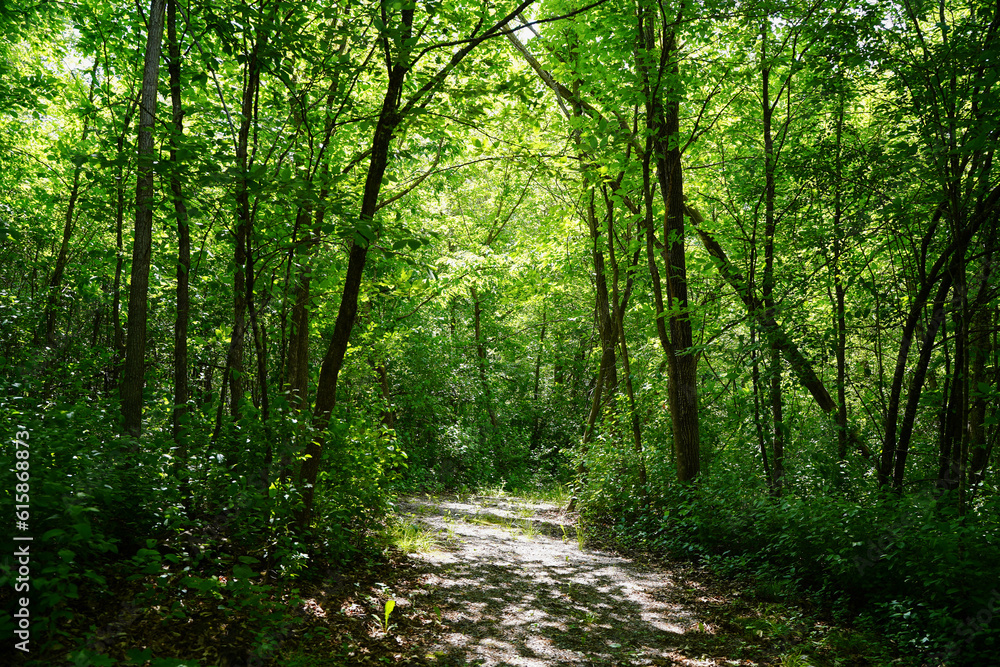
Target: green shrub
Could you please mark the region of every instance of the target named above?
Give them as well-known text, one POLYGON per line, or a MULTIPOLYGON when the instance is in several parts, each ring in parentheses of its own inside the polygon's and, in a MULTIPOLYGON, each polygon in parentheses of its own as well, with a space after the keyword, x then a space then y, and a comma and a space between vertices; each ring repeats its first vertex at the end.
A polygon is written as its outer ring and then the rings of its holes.
MULTIPOLYGON (((953 497, 919 492, 902 498, 870 496, 865 504, 835 496, 793 497, 747 496, 708 478, 696 487, 672 486, 662 498, 662 510, 648 509, 608 492, 584 495, 591 517, 617 516, 613 530, 620 541, 705 561, 722 573, 789 586, 807 592, 833 609, 866 610, 872 620, 880 623, 894 640, 911 651, 933 655, 947 664, 974 665, 993 655, 1000 638, 1000 504, 993 497, 960 515, 953 497)), ((599 457, 591 457, 601 475, 608 476, 599 457)))

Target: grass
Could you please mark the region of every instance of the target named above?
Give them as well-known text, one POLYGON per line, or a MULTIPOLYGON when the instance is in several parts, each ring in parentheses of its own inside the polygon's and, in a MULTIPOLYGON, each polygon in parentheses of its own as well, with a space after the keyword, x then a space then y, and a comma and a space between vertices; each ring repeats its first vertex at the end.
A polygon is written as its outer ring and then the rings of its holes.
POLYGON ((525 501, 533 503, 549 503, 564 506, 568 503, 572 495, 571 491, 566 485, 560 484, 552 484, 532 490, 528 490, 521 493, 517 494, 519 498, 525 501))
POLYGON ((415 523, 405 523, 401 522, 393 525, 389 531, 389 536, 392 543, 406 554, 430 552, 437 548, 434 532, 415 523))
POLYGON ((517 529, 525 538, 532 539, 541 532, 530 518, 522 518, 517 521, 517 529))

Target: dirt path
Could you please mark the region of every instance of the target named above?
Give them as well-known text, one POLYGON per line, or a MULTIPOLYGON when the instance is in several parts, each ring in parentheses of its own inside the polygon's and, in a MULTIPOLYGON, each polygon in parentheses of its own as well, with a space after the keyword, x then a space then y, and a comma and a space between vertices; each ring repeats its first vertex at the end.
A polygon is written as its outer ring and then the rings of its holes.
POLYGON ((685 565, 669 569, 642 565, 618 556, 580 548, 573 520, 555 505, 482 497, 470 499, 409 499, 398 507, 399 513, 438 532, 438 550, 413 555, 424 567, 422 607, 434 610, 440 635, 432 649, 438 664, 514 665, 527 667, 559 665, 760 665, 772 662, 737 658, 713 631, 711 608, 729 600, 718 600, 685 565))

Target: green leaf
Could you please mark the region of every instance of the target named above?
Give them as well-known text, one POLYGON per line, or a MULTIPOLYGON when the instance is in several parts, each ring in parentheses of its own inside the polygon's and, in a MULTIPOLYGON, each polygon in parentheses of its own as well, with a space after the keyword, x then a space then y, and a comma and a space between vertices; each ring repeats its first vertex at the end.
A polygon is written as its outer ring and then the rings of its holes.
POLYGON ((255 574, 253 570, 247 565, 242 563, 234 566, 233 569, 233 576, 240 579, 247 579, 252 578, 255 574))

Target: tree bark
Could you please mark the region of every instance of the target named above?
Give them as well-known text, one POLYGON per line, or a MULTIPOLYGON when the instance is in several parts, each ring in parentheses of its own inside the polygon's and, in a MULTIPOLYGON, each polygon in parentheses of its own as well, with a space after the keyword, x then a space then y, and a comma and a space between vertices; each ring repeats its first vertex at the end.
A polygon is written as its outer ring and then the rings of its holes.
MULTIPOLYGON (((993 359, 996 352, 991 335, 995 320, 994 309, 987 304, 981 304, 973 317, 971 348, 971 361, 972 385, 976 390, 970 406, 969 425, 969 486, 973 487, 981 481, 980 474, 987 461, 986 453, 990 450, 986 424, 987 412, 987 395, 983 388, 990 387, 996 388, 987 366, 988 360, 993 359)), ((981 289, 986 288, 986 281, 982 280, 981 289)), ((987 263, 991 263, 991 258, 987 258, 987 263)))
MULTIPOLYGON (((311 268, 308 263, 308 253, 302 253, 302 260, 297 260, 298 253, 293 248, 289 258, 295 278, 294 299, 291 311, 291 323, 285 370, 285 388, 291 408, 298 411, 304 411, 308 405, 308 358, 309 336, 309 304, 311 297, 311 268)), ((303 205, 297 214, 296 229, 304 230, 304 238, 296 243, 308 244, 312 238, 309 229, 310 211, 303 205)))
MULTIPOLYGON (((1000 185, 980 201, 968 222, 941 252, 930 270, 921 270, 922 285, 910 302, 910 309, 903 326, 885 419, 885 428, 878 474, 880 485, 887 485, 898 476, 893 470, 901 465, 897 460, 900 456, 898 449, 903 438, 898 422, 903 383, 915 331, 930 297, 931 292, 940 280, 950 286, 952 272, 950 267, 955 260, 955 253, 964 254, 974 235, 987 220, 995 218, 997 206, 1000 202, 1000 185)), ((935 212, 930 225, 922 241, 922 246, 925 250, 933 238, 944 210, 943 203, 935 212)), ((940 285, 935 303, 946 298, 947 290, 941 292, 940 285)), ((905 463, 905 452, 901 455, 905 463)), ((904 416, 904 429, 907 420, 904 416)))
POLYGON ((604 369, 605 403, 611 400, 618 384, 615 350, 617 343, 617 327, 612 318, 607 282, 607 274, 604 255, 600 242, 601 231, 598 225, 594 203, 594 191, 588 186, 590 200, 587 207, 587 221, 591 233, 592 253, 594 268, 596 303, 595 303, 598 329, 602 346, 602 360, 601 364, 604 369))
MULTIPOLYGON (((846 398, 846 293, 843 263, 843 246, 844 240, 842 195, 843 179, 842 161, 843 145, 843 129, 845 112, 844 90, 840 88, 836 132, 836 144, 835 167, 833 262, 834 300, 834 326, 837 338, 836 351, 837 377, 836 383, 838 408, 837 417, 838 460, 843 461, 847 459, 848 443, 848 423, 849 419, 846 398)), ((841 78, 840 85, 845 85, 841 78)))
POLYGON ((757 328, 755 324, 750 329, 750 341, 752 360, 752 380, 754 407, 754 424, 765 477, 769 489, 774 492, 774 479, 769 461, 767 441, 761 415, 761 380, 759 356, 757 346, 757 328))
POLYGON ((183 133, 183 109, 181 95, 180 68, 181 52, 176 27, 176 0, 167 0, 168 67, 173 125, 170 141, 170 184, 175 214, 177 219, 178 247, 176 298, 176 313, 174 329, 174 405, 172 413, 172 435, 178 448, 176 459, 178 466, 183 466, 187 458, 187 442, 185 425, 188 397, 188 332, 190 307, 189 276, 191 266, 189 218, 179 176, 181 167, 178 156, 178 145, 183 133))
POLYGON ((234 245, 233 304, 233 328, 229 354, 231 360, 229 377, 230 387, 230 412, 234 423, 240 421, 242 414, 241 405, 244 399, 245 387, 244 367, 247 308, 247 290, 254 287, 247 282, 247 273, 250 260, 248 250, 253 223, 250 202, 251 169, 253 165, 253 158, 250 154, 250 131, 256 121, 255 104, 260 82, 260 53, 267 43, 267 31, 260 27, 247 61, 241 104, 241 122, 237 137, 236 158, 241 174, 236 191, 236 225, 234 245))
MULTIPOLYGON (((669 314, 670 342, 666 350, 669 377, 668 392, 672 422, 677 477, 680 482, 693 482, 700 472, 700 439, 697 378, 697 354, 694 350, 687 291, 683 180, 679 136, 680 96, 674 90, 666 94, 659 88, 666 73, 674 80, 678 77, 676 36, 667 25, 660 28, 660 43, 658 80, 652 94, 647 97, 647 116, 657 168, 657 174, 664 206, 664 245, 663 253, 668 297, 666 307, 669 314)), ((653 21, 647 16, 644 32, 647 50, 653 54, 653 21)))
MULTIPOLYGON (((770 69, 767 62, 767 40, 769 21, 765 20, 762 30, 761 61, 762 65, 762 94, 761 98, 765 169, 764 202, 765 206, 764 267, 761 286, 762 298, 766 316, 773 321, 777 319, 774 295, 775 279, 774 275, 775 217, 775 159, 772 130, 773 109, 770 98, 770 69)), ((782 372, 780 351, 772 345, 768 360, 769 399, 772 419, 771 439, 772 451, 772 493, 780 496, 784 485, 784 462, 785 428, 783 422, 782 372)))
MULTIPOLYGON (((126 191, 124 167, 120 165, 116 167, 116 197, 115 218, 116 260, 112 291, 111 323, 112 327, 112 359, 109 371, 110 380, 109 385, 119 388, 119 380, 125 353, 125 335, 121 315, 121 286, 125 255, 123 235, 126 191)), ((124 157, 124 145, 134 109, 134 104, 137 100, 134 97, 125 114, 121 131, 116 140, 118 158, 124 157)))
POLYGON ((155 121, 160 58, 164 24, 165 0, 151 0, 148 22, 148 32, 145 53, 141 99, 139 107, 138 158, 136 197, 136 211, 128 308, 128 328, 121 391, 124 434, 137 438, 141 433, 142 421, 148 299, 148 281, 151 258, 153 210, 153 166, 154 152, 153 129, 155 121))
POLYGON ((903 418, 898 441, 893 449, 892 486, 898 492, 902 490, 907 456, 920 396, 937 334, 945 318, 944 303, 951 286, 951 277, 947 276, 941 282, 934 302, 932 315, 925 331, 920 356, 914 369, 908 393, 908 398, 903 418))
POLYGON ((540 374, 542 362, 545 351, 545 340, 547 324, 547 307, 543 305, 543 310, 538 345, 539 345, 536 357, 534 373, 533 396, 532 402, 534 413, 531 443, 531 448, 535 450, 539 441, 543 424, 539 402, 540 392, 540 374))
POLYGON ((965 467, 968 443, 966 435, 966 428, 968 416, 969 368, 967 349, 968 333, 968 306, 966 276, 966 264, 964 253, 957 254, 952 281, 951 317, 953 327, 954 365, 950 383, 951 391, 943 411, 941 439, 939 445, 940 456, 938 482, 939 488, 960 489, 964 486, 965 467))

